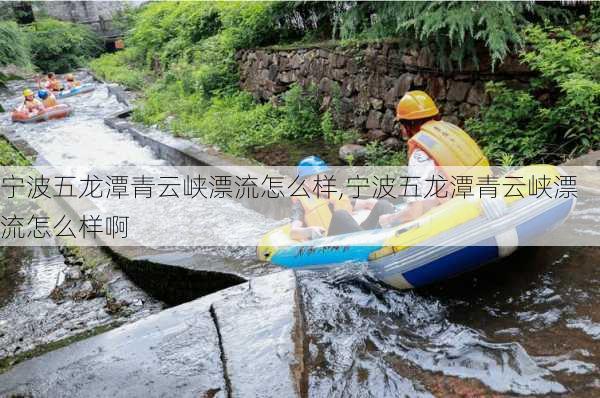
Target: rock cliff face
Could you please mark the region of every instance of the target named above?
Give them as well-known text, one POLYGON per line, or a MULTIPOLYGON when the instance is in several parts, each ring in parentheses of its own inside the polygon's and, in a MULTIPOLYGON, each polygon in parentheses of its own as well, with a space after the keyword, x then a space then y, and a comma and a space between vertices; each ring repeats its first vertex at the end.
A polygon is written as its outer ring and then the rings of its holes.
POLYGON ((465 64, 460 71, 445 72, 439 69, 431 49, 425 47, 420 50, 406 49, 396 42, 385 42, 344 47, 314 48, 301 48, 282 50, 265 48, 241 50, 237 55, 242 88, 253 93, 256 98, 266 100, 284 92, 295 82, 303 85, 314 84, 318 87, 325 106, 331 102, 332 96, 339 96, 340 120, 344 128, 353 128, 366 134, 367 139, 384 141, 399 132, 394 120, 396 104, 406 91, 417 89, 424 90, 435 98, 446 120, 460 124, 466 119, 477 114, 481 106, 489 100, 485 94, 484 83, 489 80, 506 81, 507 85, 517 87, 527 84, 532 74, 525 66, 519 63, 516 56, 509 57, 503 64, 492 69, 489 60, 482 59, 478 68, 472 64, 465 64))
POLYGON ((142 2, 138 1, 129 2, 111 1, 53 1, 51 2, 45 1, 33 3, 33 11, 36 18, 46 15, 62 20, 80 23, 88 25, 99 34, 109 37, 118 35, 122 33, 117 31, 111 24, 113 17, 116 12, 124 9, 128 6, 137 6, 142 2))

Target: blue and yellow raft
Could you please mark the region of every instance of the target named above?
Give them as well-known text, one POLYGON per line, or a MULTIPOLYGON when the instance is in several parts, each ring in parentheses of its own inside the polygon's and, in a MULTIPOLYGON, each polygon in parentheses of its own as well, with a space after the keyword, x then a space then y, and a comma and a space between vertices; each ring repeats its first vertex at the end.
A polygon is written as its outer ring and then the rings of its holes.
POLYGON ((92 91, 96 88, 94 84, 89 83, 85 83, 71 89, 62 91, 57 94, 56 93, 56 98, 65 98, 73 96, 80 94, 87 93, 92 91))
POLYGON ((327 237, 305 242, 294 241, 290 237, 290 224, 285 225, 269 232, 262 238, 257 249, 259 259, 284 267, 298 269, 325 269, 341 266, 349 266, 353 263, 366 263, 377 278, 396 288, 405 289, 423 286, 453 277, 510 254, 520 246, 531 245, 537 238, 559 225, 567 218, 575 204, 576 199, 571 195, 553 195, 560 173, 560 169, 546 165, 526 166, 513 173, 510 184, 514 184, 517 175, 525 185, 532 179, 543 175, 551 179, 547 196, 523 193, 524 197, 506 195, 509 184, 503 184, 505 177, 500 179, 497 198, 453 199, 431 210, 415 221, 395 227, 327 237))

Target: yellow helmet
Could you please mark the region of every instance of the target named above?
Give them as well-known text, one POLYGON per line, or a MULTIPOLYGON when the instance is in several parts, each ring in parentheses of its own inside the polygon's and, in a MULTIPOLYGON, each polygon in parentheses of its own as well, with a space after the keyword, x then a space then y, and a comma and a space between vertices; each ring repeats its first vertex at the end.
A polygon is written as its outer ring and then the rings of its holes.
POLYGON ((74 79, 74 78, 73 74, 70 73, 66 75, 66 80, 69 81, 73 81, 74 79))
POLYGON ((434 102, 428 94, 419 90, 407 92, 401 99, 398 104, 396 110, 396 120, 412 120, 421 119, 437 115, 440 112, 434 102))
POLYGON ((29 89, 25 89, 23 92, 23 96, 25 97, 32 96, 34 95, 33 91, 29 89))

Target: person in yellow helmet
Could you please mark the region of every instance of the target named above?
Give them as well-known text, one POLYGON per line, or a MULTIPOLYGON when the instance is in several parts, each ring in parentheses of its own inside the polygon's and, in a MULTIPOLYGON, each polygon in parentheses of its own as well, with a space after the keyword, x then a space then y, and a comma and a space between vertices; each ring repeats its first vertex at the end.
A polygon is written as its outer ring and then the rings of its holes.
POLYGON ((66 82, 65 86, 66 86, 67 89, 71 89, 77 87, 78 87, 82 84, 78 81, 77 81, 72 73, 70 73, 65 76, 66 82))
POLYGON ((44 111, 46 109, 41 102, 34 97, 34 92, 28 88, 23 91, 24 101, 19 110, 28 112, 30 114, 36 114, 44 111))
POLYGON ((402 136, 408 143, 408 175, 418 177, 417 190, 421 196, 407 198, 408 205, 405 209, 397 213, 380 216, 380 225, 387 226, 414 220, 444 200, 437 197, 423 199, 421 195, 426 195, 431 188, 433 177, 441 171, 443 173, 444 167, 461 166, 473 167, 489 165, 488 160, 474 140, 465 132, 457 126, 447 122, 441 121, 441 116, 438 108, 430 96, 421 90, 408 91, 398 103, 396 110, 396 120, 401 121, 402 136))

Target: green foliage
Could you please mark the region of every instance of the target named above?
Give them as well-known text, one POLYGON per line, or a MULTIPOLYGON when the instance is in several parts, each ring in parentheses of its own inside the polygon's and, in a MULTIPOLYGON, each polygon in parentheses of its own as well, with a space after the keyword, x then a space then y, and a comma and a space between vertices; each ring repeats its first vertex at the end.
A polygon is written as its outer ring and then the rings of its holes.
POLYGON ((12 64, 23 67, 30 67, 31 63, 30 62, 29 47, 26 35, 22 32, 16 23, 11 21, 0 21, 0 66, 12 64))
POLYGON ((136 67, 133 62, 130 49, 111 54, 107 54, 90 62, 90 67, 97 75, 103 79, 119 83, 130 89, 139 90, 143 88, 148 78, 148 73, 136 67))
POLYGON ((7 141, 3 138, 0 137, 0 166, 25 166, 29 165, 28 160, 7 141))
POLYGON ((270 103, 262 104, 256 103, 250 94, 241 92, 206 99, 200 94, 185 94, 187 90, 183 82, 173 82, 168 86, 158 89, 156 84, 153 90, 134 112, 134 119, 149 124, 157 124, 172 131, 176 135, 199 139, 204 143, 218 146, 222 150, 232 154, 246 156, 256 149, 268 147, 286 141, 298 144, 320 140, 332 143, 340 143, 354 140, 354 133, 335 129, 332 119, 326 116, 321 117, 318 111, 319 99, 314 86, 303 89, 295 84, 283 97, 281 105, 277 106, 270 103))
POLYGON ((405 151, 393 150, 378 142, 371 142, 366 145, 366 153, 365 166, 404 166, 407 164, 407 160, 405 151))
POLYGON ((467 130, 475 134, 485 147, 486 152, 496 161, 506 161, 507 153, 520 162, 545 161, 559 161, 568 156, 578 155, 600 146, 600 52, 597 42, 587 42, 564 29, 533 26, 525 30, 529 49, 522 53, 522 59, 534 70, 540 73, 540 78, 532 83, 532 90, 513 90, 499 84, 488 84, 487 88, 493 99, 491 105, 483 110, 479 118, 467 122, 467 130), (546 93, 544 100, 536 99, 534 93, 546 93))
POLYGON ((222 98, 216 97, 212 99, 211 105, 203 115, 193 123, 195 133, 200 134, 203 141, 217 146, 224 151, 237 155, 247 155, 251 150, 277 143, 285 136, 285 129, 286 121, 281 119, 279 111, 269 104, 255 104, 251 96, 245 92, 230 96, 226 96, 222 98))
POLYGON ((305 89, 297 85, 293 85, 291 89, 286 92, 283 97, 284 103, 282 110, 283 117, 287 120, 288 136, 293 139, 306 138, 310 139, 319 136, 321 132, 321 121, 319 113, 319 105, 317 91, 317 86, 311 85, 305 89))
POLYGON ((503 83, 487 83, 486 90, 493 99, 492 105, 482 110, 480 119, 469 119, 466 124, 466 130, 473 134, 490 160, 494 163, 500 163, 506 154, 510 154, 521 162, 531 162, 542 158, 548 149, 546 145, 550 139, 549 132, 544 127, 547 122, 531 116, 536 114, 541 105, 529 92, 508 89, 503 83))
POLYGON ((102 50, 101 40, 90 28, 81 25, 50 19, 42 19, 26 27, 31 49, 31 55, 33 63, 42 70, 63 73, 84 65, 87 59, 98 56, 102 50))
POLYGON ((365 38, 378 39, 388 37, 401 37, 407 44, 420 45, 431 43, 437 47, 435 52, 442 67, 449 69, 454 61, 460 65, 467 56, 477 62, 477 43, 483 43, 487 49, 494 63, 501 62, 511 49, 522 45, 524 41, 519 29, 530 21, 539 18, 565 18, 567 14, 551 7, 530 2, 501 2, 497 1, 483 2, 459 1, 444 2, 440 1, 420 2, 411 1, 407 2, 370 2, 358 3, 339 15, 336 24, 341 39, 365 38))
POLYGON ((352 143, 358 139, 359 135, 356 131, 352 130, 344 130, 336 128, 332 114, 331 110, 327 110, 322 114, 320 127, 325 141, 327 143, 335 145, 341 145, 347 143, 352 143))

